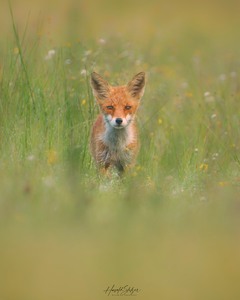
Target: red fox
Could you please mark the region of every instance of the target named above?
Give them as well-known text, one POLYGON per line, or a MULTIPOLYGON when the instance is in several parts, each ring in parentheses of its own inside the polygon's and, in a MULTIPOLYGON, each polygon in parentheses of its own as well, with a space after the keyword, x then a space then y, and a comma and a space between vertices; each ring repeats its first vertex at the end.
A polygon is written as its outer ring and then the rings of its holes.
POLYGON ((125 170, 134 165, 139 148, 138 135, 135 120, 135 115, 140 104, 140 100, 144 94, 145 82, 145 73, 143 72, 138 73, 127 85, 121 86, 112 86, 98 74, 94 72, 91 75, 91 84, 93 93, 100 108, 101 113, 97 118, 92 129, 90 147, 92 155, 99 169, 104 173, 110 168, 115 167, 119 173, 123 173, 125 170))

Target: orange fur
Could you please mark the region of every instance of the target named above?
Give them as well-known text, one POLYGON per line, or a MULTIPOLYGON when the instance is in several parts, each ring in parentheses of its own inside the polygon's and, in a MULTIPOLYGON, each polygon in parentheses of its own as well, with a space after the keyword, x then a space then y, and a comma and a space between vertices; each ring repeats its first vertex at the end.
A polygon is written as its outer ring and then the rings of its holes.
POLYGON ((120 86, 112 87, 103 79, 97 73, 93 73, 91 77, 91 83, 94 95, 99 105, 101 113, 97 118, 93 126, 92 130, 90 146, 92 155, 97 165, 102 171, 106 171, 110 167, 116 167, 120 173, 134 164, 138 152, 139 146, 136 123, 135 125, 135 115, 139 106, 140 100, 143 94, 145 85, 145 75, 142 71, 134 77, 126 86, 120 86))

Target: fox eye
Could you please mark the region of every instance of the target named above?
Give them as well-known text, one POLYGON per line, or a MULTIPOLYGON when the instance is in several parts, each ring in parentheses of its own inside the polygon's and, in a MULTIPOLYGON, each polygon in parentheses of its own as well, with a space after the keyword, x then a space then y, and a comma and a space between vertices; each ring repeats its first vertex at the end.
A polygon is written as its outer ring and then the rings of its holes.
POLYGON ((114 107, 110 105, 110 106, 105 107, 110 110, 113 110, 114 108, 114 107))
POLYGON ((131 108, 131 106, 125 106, 126 111, 127 110, 130 110, 131 108))

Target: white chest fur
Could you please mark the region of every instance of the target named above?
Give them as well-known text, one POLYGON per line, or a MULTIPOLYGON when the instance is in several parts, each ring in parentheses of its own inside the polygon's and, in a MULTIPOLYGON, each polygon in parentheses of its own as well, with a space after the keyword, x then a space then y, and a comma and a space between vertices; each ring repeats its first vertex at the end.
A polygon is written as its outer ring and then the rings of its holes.
POLYGON ((132 159, 132 152, 126 147, 130 144, 134 142, 135 138, 134 129, 133 124, 129 124, 127 127, 119 129, 115 128, 110 125, 106 123, 105 122, 105 127, 106 129, 102 136, 101 135, 101 139, 106 146, 104 153, 102 153, 102 159, 106 162, 112 163, 116 165, 120 164, 123 166, 125 166, 131 163, 132 159))
POLYGON ((115 151, 121 151, 121 149, 125 149, 128 145, 134 142, 134 135, 133 128, 132 124, 124 128, 118 129, 113 127, 107 123, 105 125, 106 129, 104 133, 102 138, 104 143, 112 150, 115 151))

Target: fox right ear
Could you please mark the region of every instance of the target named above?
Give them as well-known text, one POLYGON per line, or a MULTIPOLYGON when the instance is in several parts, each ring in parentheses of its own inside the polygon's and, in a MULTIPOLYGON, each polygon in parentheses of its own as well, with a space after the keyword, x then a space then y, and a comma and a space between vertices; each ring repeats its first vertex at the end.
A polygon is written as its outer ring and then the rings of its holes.
POLYGON ((95 99, 101 99, 103 100, 108 97, 110 86, 107 81, 104 80, 100 75, 95 72, 94 71, 91 75, 91 84, 94 96, 97 98, 95 99))
POLYGON ((145 73, 143 72, 141 72, 139 73, 133 77, 133 79, 128 83, 127 88, 132 97, 140 99, 143 95, 144 94, 145 82, 145 73))

